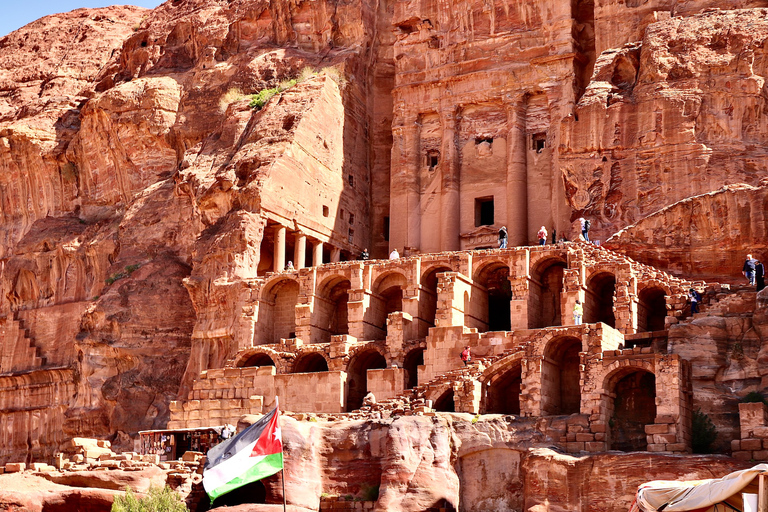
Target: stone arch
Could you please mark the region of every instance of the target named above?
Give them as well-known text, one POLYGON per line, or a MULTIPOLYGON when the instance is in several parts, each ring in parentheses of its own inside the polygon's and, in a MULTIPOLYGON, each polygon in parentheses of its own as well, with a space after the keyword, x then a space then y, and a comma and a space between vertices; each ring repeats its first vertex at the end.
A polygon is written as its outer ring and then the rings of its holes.
POLYGON ((522 370, 523 352, 516 352, 497 361, 484 371, 480 379, 485 391, 484 404, 484 413, 489 414, 511 414, 518 415, 521 411, 520 394, 522 390, 522 370))
POLYGON ((372 286, 372 293, 369 308, 369 321, 375 326, 381 329, 375 332, 380 333, 379 339, 383 339, 386 335, 386 323, 388 314, 399 311, 403 311, 403 294, 408 285, 407 277, 401 272, 397 271, 390 271, 382 274, 376 279, 372 286))
POLYGON ((439 391, 431 395, 434 396, 432 408, 436 411, 441 412, 455 412, 455 396, 453 386, 449 383, 445 386, 439 388, 439 391))
POLYGON ((615 328, 614 299, 616 288, 616 277, 612 272, 606 271, 597 271, 588 278, 587 282, 584 306, 584 322, 589 323, 602 322, 610 326, 615 328))
POLYGON ((421 347, 416 347, 407 353, 403 361, 403 365, 406 375, 406 389, 412 389, 418 385, 418 367, 424 365, 424 358, 425 348, 421 347))
POLYGON ((351 357, 346 369, 347 373, 347 393, 346 410, 349 412, 359 409, 362 405, 363 400, 368 391, 367 384, 367 371, 370 369, 382 369, 387 367, 386 359, 375 347, 366 347, 359 350, 351 357))
POLYGON ((561 304, 561 296, 563 288, 564 271, 567 267, 567 263, 562 257, 547 257, 537 262, 532 268, 528 299, 528 328, 539 328, 562 325, 561 304))
POLYGON ((325 372, 329 371, 329 366, 328 361, 323 353, 318 351, 308 351, 300 354, 296 359, 293 366, 293 373, 308 373, 325 372))
POLYGON ((544 350, 541 371, 541 410, 543 415, 554 415, 579 413, 581 407, 580 372, 580 353, 583 347, 581 339, 571 336, 562 336, 551 339, 547 344, 544 350))
POLYGON ((276 366, 276 373, 285 373, 285 368, 284 359, 278 352, 273 349, 262 346, 257 346, 242 351, 235 356, 233 360, 233 366, 238 367, 267 366, 276 366))
POLYGON ((312 342, 329 342, 332 335, 348 334, 348 312, 349 290, 352 284, 347 277, 340 275, 333 275, 324 279, 316 289, 315 302, 312 314, 312 342))
POLYGON ((656 393, 655 374, 653 370, 653 365, 645 361, 631 361, 640 365, 632 365, 628 359, 607 375, 604 381, 604 388, 606 395, 604 406, 609 433, 608 440, 608 449, 624 451, 643 451, 647 449, 647 438, 644 426, 655 423, 656 411, 656 393))
MULTIPOLYGON (((452 272, 451 268, 445 265, 434 265, 422 273, 421 282, 421 291, 419 301, 419 315, 427 328, 435 326, 435 321, 437 310, 437 294, 438 274, 444 272, 452 272)), ((425 336, 428 332, 420 332, 419 336, 425 336)))
POLYGON ((667 315, 666 301, 669 291, 663 287, 656 284, 649 284, 638 290, 637 315, 637 332, 654 331, 665 330, 665 319, 667 315))
POLYGON ((267 344, 278 343, 281 338, 295 338, 296 325, 295 320, 295 307, 298 301, 300 287, 298 282, 294 276, 280 275, 266 282, 262 287, 259 302, 257 325, 259 327, 256 344, 267 344))
POLYGON ((494 331, 508 331, 511 327, 510 305, 512 297, 509 266, 505 263, 500 261, 491 261, 479 267, 475 272, 473 280, 474 285, 469 307, 470 315, 476 319, 479 332, 494 331))

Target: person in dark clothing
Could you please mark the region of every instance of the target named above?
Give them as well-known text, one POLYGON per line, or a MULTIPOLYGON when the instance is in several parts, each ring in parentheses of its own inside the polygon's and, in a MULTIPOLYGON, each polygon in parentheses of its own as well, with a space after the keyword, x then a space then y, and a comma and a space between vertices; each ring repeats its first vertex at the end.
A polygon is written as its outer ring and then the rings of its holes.
POLYGON ((507 233, 507 229, 504 225, 499 231, 498 237, 499 247, 499 248, 503 249, 507 248, 507 244, 508 238, 507 233))
POLYGON ((359 260, 367 260, 369 259, 369 255, 368 250, 366 247, 362 252, 359 257, 359 260))
POLYGON ((764 266, 762 262, 758 262, 755 267, 755 271, 756 289, 759 292, 765 288, 765 279, 764 266))
POLYGON ((742 270, 745 276, 748 280, 749 285, 755 285, 755 268, 758 260, 753 259, 751 254, 748 254, 747 256, 742 270))
POLYGON ((588 233, 591 227, 591 222, 588 220, 583 218, 583 217, 579 219, 579 221, 581 225, 581 229, 582 235, 585 241, 589 242, 589 238, 588 233))
POLYGON ((698 313, 698 305, 701 300, 701 296, 695 289, 691 288, 688 293, 691 304, 691 314, 698 313))

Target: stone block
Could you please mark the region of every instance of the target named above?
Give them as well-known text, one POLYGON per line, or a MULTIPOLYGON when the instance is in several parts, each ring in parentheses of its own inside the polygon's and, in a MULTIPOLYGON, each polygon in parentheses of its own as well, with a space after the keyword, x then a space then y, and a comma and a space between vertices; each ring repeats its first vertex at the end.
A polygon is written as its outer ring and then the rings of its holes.
POLYGON ((669 443, 671 444, 667 444, 667 451, 678 452, 687 452, 688 448, 686 444, 684 443, 669 443))
POLYGON ((731 441, 731 451, 733 452, 741 450, 741 446, 740 445, 741 441, 739 439, 735 439, 731 441))
POLYGON ((604 442, 606 439, 606 433, 595 433, 595 441, 597 441, 604 442))
POLYGON ((21 472, 25 471, 26 467, 26 463, 7 463, 5 466, 5 473, 12 473, 21 472))
POLYGON ((574 453, 582 451, 586 450, 585 449, 585 444, 582 442, 570 442, 566 443, 566 451, 570 453, 574 453))
POLYGON ((591 452, 601 452, 606 450, 606 447, 604 442, 587 442, 586 444, 585 442, 585 447, 586 451, 591 452))
POLYGON ((752 452, 750 451, 738 451, 732 453, 732 457, 737 460, 747 461, 752 460, 752 452))
POLYGON ((666 444, 658 444, 650 443, 652 444, 648 444, 647 449, 648 452, 662 452, 666 451, 666 444))
POLYGON ((654 444, 662 444, 675 443, 677 440, 675 434, 653 434, 653 440, 654 444))
POLYGON ((595 439, 594 434, 584 433, 577 433, 576 436, 576 441, 579 442, 593 442, 595 439))
POLYGON ((673 415, 660 415, 655 417, 654 423, 659 424, 672 424, 677 422, 677 417, 673 415))
POLYGON ((607 432, 607 427, 605 424, 597 423, 593 423, 590 427, 591 432, 596 433, 603 433, 607 432))
POLYGON ((741 439, 741 450, 747 450, 751 451, 756 450, 763 450, 763 444, 762 440, 758 439, 741 439))
POLYGON ((669 432, 669 428, 667 424, 653 424, 645 426, 645 434, 665 434, 669 432))
POLYGON ((763 461, 768 460, 768 450, 759 450, 753 452, 753 459, 763 461))

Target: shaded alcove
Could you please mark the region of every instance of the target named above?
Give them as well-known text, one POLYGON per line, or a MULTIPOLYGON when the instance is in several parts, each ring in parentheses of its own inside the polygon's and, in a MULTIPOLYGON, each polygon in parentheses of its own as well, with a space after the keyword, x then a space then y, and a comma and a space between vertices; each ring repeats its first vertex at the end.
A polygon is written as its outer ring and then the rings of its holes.
POLYGON ((292 279, 285 279, 274 283, 263 292, 259 303, 258 316, 259 339, 257 344, 266 344, 279 343, 281 338, 295 338, 295 306, 298 301, 299 289, 299 283, 292 279))
POLYGON ((614 275, 608 272, 602 272, 593 276, 588 282, 584 307, 584 319, 585 323, 603 322, 611 327, 615 327, 615 318, 613 310, 616 280, 614 275))
POLYGON ((562 325, 561 310, 561 295, 563 288, 563 279, 566 262, 559 260, 549 260, 538 265, 532 273, 532 280, 529 290, 528 313, 528 328, 539 328, 562 325))
POLYGON ((332 335, 348 334, 348 309, 349 291, 351 284, 349 280, 341 276, 334 276, 325 280, 318 288, 318 292, 315 298, 315 306, 312 323, 316 330, 313 334, 313 342, 329 342, 332 335))
POLYGON ((611 416, 609 420, 611 444, 609 449, 625 451, 645 451, 647 447, 647 437, 645 431, 645 426, 654 423, 656 415, 656 386, 654 373, 643 370, 638 370, 624 375, 617 380, 612 390, 613 398, 610 409, 611 416))
POLYGON ((424 364, 424 353, 425 349, 421 348, 417 348, 410 351, 404 358, 403 367, 406 373, 406 389, 412 389, 418 385, 418 367, 424 364))
POLYGON ((274 361, 268 354, 262 353, 253 354, 253 355, 241 362, 238 366, 241 367, 251 367, 272 366, 276 366, 274 361))
POLYGON ((367 371, 370 369, 381 369, 386 368, 386 361, 383 355, 374 349, 370 349, 359 353, 354 356, 350 362, 347 369, 347 395, 346 408, 347 412, 353 411, 359 409, 362 405, 363 400, 368 391, 367 386, 367 371))
POLYGON ((637 316, 637 328, 638 332, 651 331, 659 331, 665 329, 665 319, 667 314, 666 303, 666 293, 664 289, 659 287, 648 287, 641 289, 638 295, 637 316))
POLYGON ((329 370, 327 360, 320 354, 316 352, 308 353, 301 356, 295 361, 293 373, 304 373, 325 372, 329 370))
POLYGON ((487 393, 485 411, 488 414, 520 414, 520 396, 522 381, 522 370, 520 364, 516 363, 505 371, 495 374, 487 384, 487 393))
POLYGON ((404 275, 396 272, 392 272, 379 277, 373 285, 373 292, 370 303, 368 317, 371 324, 378 328, 375 339, 385 339, 387 330, 387 319, 389 314, 403 310, 403 292, 407 285, 407 280, 404 275))
POLYGON ((455 412, 454 392, 452 388, 451 388, 446 391, 436 400, 433 405, 433 410, 441 412, 455 412))
MULTIPOLYGON (((419 302, 419 315, 422 320, 426 328, 431 327, 435 326, 435 321, 437 309, 437 294, 438 274, 452 271, 449 267, 441 266, 430 270, 423 275, 421 282, 422 287, 419 302)), ((426 329, 419 333, 419 336, 426 336, 426 329)))
POLYGON ((565 337, 550 341, 544 352, 544 360, 542 364, 541 392, 542 396, 541 400, 542 414, 547 415, 555 415, 579 413, 581 400, 580 385, 580 360, 579 353, 583 347, 580 339, 572 337, 565 337))
POLYGON ((474 288, 471 309, 479 321, 477 327, 480 332, 491 331, 508 331, 511 327, 510 305, 512 296, 511 287, 509 280, 509 267, 502 263, 493 263, 486 266, 478 272, 475 278, 475 282, 480 288, 474 288))

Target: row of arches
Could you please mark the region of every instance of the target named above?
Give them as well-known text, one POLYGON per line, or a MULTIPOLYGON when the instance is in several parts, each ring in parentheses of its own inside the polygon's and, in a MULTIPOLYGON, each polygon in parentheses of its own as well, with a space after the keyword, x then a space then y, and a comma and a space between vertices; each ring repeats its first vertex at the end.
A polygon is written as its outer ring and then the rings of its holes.
MULTIPOLYGON (((500 261, 483 266, 475 275, 473 294, 465 294, 466 325, 482 331, 509 331, 512 325, 510 310, 512 298, 509 267, 500 261)), ((531 276, 528 295, 528 329, 565 325, 561 303, 562 299, 565 261, 551 260, 540 266, 531 276)), ((284 278, 273 283, 262 295, 259 307, 260 338, 256 344, 276 343, 282 338, 296 337, 295 310, 299 295, 299 283, 290 278, 284 278)), ((351 285, 349 278, 334 276, 327 279, 317 288, 312 323, 319 333, 311 342, 328 342, 333 335, 349 334, 348 302, 351 285)), ((390 313, 403 311, 403 294, 409 284, 402 273, 394 272, 381 276, 374 285, 365 321, 371 328, 369 338, 373 340, 386 339, 386 321, 390 313)), ((616 290, 616 278, 614 274, 604 271, 591 275, 586 284, 583 322, 588 323, 602 322, 616 328, 614 309, 616 290)), ((663 330, 666 314, 666 292, 664 288, 652 285, 641 289, 638 295, 637 312, 637 332, 663 330)), ((424 337, 428 328, 434 326, 437 309, 437 287, 439 273, 451 271, 448 267, 435 267, 424 273, 419 291, 418 312, 420 330, 416 336, 424 337)))
MULTIPOLYGON (((367 370, 388 368, 386 359, 376 348, 369 348, 360 351, 351 358, 345 369, 347 373, 347 393, 346 410, 351 411, 361 408, 364 397, 368 393, 367 370)), ((293 363, 291 369, 285 373, 306 373, 325 372, 329 371, 329 361, 323 353, 315 351, 311 351, 299 355, 293 363)), ((412 389, 418 385, 418 367, 424 364, 424 348, 418 347, 408 351, 403 360, 402 367, 405 371, 406 389, 412 389)), ((242 358, 236 366, 240 367, 271 366, 276 367, 276 362, 270 354, 263 352, 257 352, 249 356, 242 358)))

